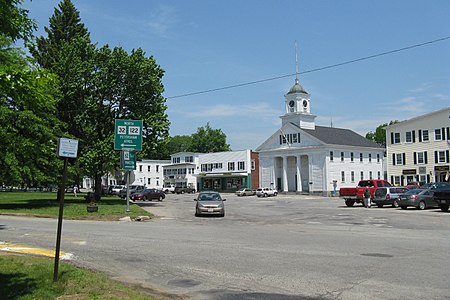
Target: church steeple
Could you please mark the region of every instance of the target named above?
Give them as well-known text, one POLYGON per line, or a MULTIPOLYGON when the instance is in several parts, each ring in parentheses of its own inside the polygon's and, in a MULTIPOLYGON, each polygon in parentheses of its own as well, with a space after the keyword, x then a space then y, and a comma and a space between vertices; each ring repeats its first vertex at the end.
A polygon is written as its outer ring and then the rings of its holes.
POLYGON ((303 128, 307 128, 311 129, 315 128, 314 122, 315 116, 311 114, 310 107, 310 96, 300 84, 299 79, 299 75, 297 43, 295 43, 295 52, 296 74, 295 82, 294 84, 285 96, 285 100, 286 114, 282 117, 283 123, 288 122, 293 123, 303 128))

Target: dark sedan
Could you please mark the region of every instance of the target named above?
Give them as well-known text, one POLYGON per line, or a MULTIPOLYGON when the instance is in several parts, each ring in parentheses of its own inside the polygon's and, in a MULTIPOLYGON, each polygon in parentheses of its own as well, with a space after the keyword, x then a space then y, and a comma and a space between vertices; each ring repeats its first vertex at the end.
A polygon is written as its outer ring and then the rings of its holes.
POLYGON ((144 191, 137 193, 135 193, 130 196, 131 200, 141 200, 145 201, 150 200, 154 200, 163 201, 161 200, 165 199, 165 194, 162 190, 154 189, 145 189, 144 191))
POLYGON ((439 203, 434 199, 433 195, 433 191, 429 189, 414 189, 400 195, 398 201, 398 205, 403 209, 407 209, 407 207, 412 206, 417 208, 421 210, 434 207, 435 208, 439 207, 439 203))

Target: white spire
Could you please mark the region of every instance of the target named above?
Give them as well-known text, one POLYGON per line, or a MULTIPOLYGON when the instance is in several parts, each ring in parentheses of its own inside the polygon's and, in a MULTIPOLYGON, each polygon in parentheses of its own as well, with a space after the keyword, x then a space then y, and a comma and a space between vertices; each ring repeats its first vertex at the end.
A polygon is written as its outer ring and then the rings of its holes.
POLYGON ((299 73, 298 66, 298 54, 297 43, 295 40, 295 53, 296 69, 296 78, 295 83, 298 84, 299 84, 298 73, 299 73))

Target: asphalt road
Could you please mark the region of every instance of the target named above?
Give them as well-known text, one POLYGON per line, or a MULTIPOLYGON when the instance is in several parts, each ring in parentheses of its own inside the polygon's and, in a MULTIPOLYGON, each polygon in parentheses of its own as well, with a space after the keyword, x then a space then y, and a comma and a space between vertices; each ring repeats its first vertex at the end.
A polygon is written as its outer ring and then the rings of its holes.
MULTIPOLYGON (((116 279, 194 299, 434 299, 450 299, 450 213, 443 213, 437 209, 421 211, 413 209, 346 207, 342 199, 292 195, 280 195, 270 198, 242 197, 226 194, 226 214, 224 218, 194 217, 194 194, 175 195, 169 194, 163 202, 146 202, 138 204, 160 217, 148 222, 101 222, 64 220, 61 250, 73 254, 74 263, 105 272, 116 279)), ((0 216, 0 241, 54 249, 57 220, 0 216)))

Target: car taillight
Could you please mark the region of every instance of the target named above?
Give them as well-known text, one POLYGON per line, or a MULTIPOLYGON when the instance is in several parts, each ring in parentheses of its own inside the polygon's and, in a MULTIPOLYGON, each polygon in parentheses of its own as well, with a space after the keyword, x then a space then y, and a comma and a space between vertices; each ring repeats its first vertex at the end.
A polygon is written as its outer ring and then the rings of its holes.
POLYGON ((391 197, 390 194, 387 194, 386 196, 386 200, 390 200, 391 197))

